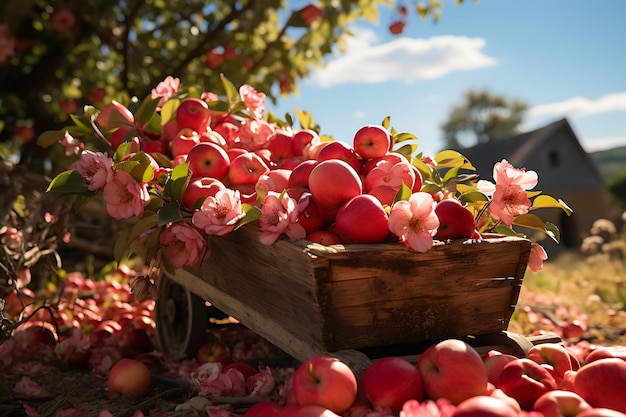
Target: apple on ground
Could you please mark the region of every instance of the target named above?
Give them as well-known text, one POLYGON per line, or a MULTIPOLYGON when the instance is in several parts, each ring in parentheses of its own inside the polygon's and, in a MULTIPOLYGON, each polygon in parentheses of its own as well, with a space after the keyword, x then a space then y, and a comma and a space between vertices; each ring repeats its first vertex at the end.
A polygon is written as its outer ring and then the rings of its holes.
POLYGON ((325 145, 319 152, 316 159, 319 162, 330 160, 342 160, 352 167, 357 172, 359 172, 362 166, 362 162, 351 147, 342 142, 334 141, 325 145))
POLYGON ((356 398, 357 392, 357 379, 349 366, 337 358, 326 355, 317 355, 302 363, 295 371, 293 377, 293 389, 296 401, 300 405, 315 405, 327 408, 335 413, 342 413, 352 406, 356 398))
POLYGON ((536 400, 531 410, 540 412, 546 417, 575 417, 581 412, 592 407, 583 399, 583 398, 574 392, 559 390, 554 390, 545 393, 536 400))
POLYGON ((574 380, 574 391, 587 401, 592 407, 603 408, 610 408, 626 414, 626 361, 619 358, 603 358, 584 365, 578 370, 574 380))
POLYGON ((196 353, 196 358, 199 363, 214 363, 218 362, 224 365, 226 365, 232 362, 231 356, 228 348, 225 343, 220 340, 216 337, 209 337, 209 340, 199 347, 196 353))
POLYGON ((500 375, 505 365, 510 362, 519 359, 515 356, 510 354, 503 353, 495 350, 490 350, 482 357, 484 364, 488 377, 488 381, 495 386, 497 386, 500 375))
POLYGON ((388 216, 380 201, 374 196, 367 194, 361 194, 354 197, 341 206, 335 217, 335 228, 337 233, 343 242, 351 244, 374 243, 381 243, 387 238, 389 231, 388 216))
POLYGON ((151 373, 148 367, 143 363, 137 360, 129 358, 122 358, 113 365, 109 372, 107 384, 107 390, 113 398, 121 396, 132 399, 140 397, 146 392, 149 386, 151 378, 151 373))
POLYGON ((331 231, 327 230, 318 230, 310 233, 306 236, 306 240, 308 240, 311 242, 320 244, 325 246, 341 244, 341 240, 337 234, 331 231))
POLYGON ((222 368, 222 372, 225 373, 230 369, 234 369, 242 373, 242 374, 246 380, 251 376, 256 375, 259 371, 247 363, 243 362, 233 362, 228 364, 227 364, 222 368))
POLYGON ((131 326, 124 329, 121 333, 121 348, 125 356, 130 356, 134 357, 140 354, 150 352, 154 350, 154 345, 151 334, 145 329, 141 328, 136 328, 131 326))
POLYGON ((385 128, 379 125, 366 125, 358 129, 353 138, 353 148, 357 155, 364 159, 378 158, 383 156, 391 149, 391 136, 385 128))
POLYGON ((194 210, 199 199, 215 195, 217 191, 225 189, 226 187, 220 180, 210 177, 199 177, 191 180, 183 192, 181 199, 181 205, 187 209, 194 210))
POLYGON ((267 174, 270 170, 262 157, 252 152, 246 152, 236 157, 230 161, 230 167, 228 171, 228 182, 233 185, 245 184, 255 186, 257 182, 262 175, 267 174))
POLYGON ((525 358, 519 358, 505 365, 501 372, 497 387, 511 397, 515 398, 524 410, 530 410, 537 399, 545 393, 556 389, 557 385, 553 376, 548 369, 532 360, 525 358))
POLYGON ((315 405, 306 405, 304 406, 295 404, 286 406, 277 414, 277 417, 340 417, 339 415, 328 409, 324 407, 315 405))
POLYGON ((430 346, 424 351, 418 360, 417 365, 423 378, 426 396, 431 399, 446 398, 453 404, 458 404, 472 396, 487 395, 488 381, 487 373, 484 367, 483 360, 475 349, 467 343, 458 339, 447 339, 430 346))
POLYGON ((422 401, 424 397, 424 384, 419 369, 404 358, 393 357, 384 357, 376 360, 366 368, 361 377, 359 388, 361 394, 373 408, 380 407, 389 407, 396 416, 402 409, 403 404, 407 401, 413 399, 413 400, 422 401))
POLYGON ((318 205, 324 209, 336 209, 345 202, 356 196, 361 194, 363 189, 362 182, 357 172, 349 164, 342 160, 334 159, 330 159, 318 163, 312 170, 309 176, 309 188, 318 205))
POLYGON ((281 410, 281 406, 277 403, 273 401, 262 401, 254 404, 244 413, 242 417, 275 417, 281 410))
POLYGON ((188 151, 187 158, 192 178, 205 177, 210 177, 215 178, 221 181, 227 174, 229 170, 230 162, 229 156, 223 148, 211 142, 199 142, 188 151))
POLYGON ((200 134, 207 130, 211 120, 211 111, 206 102, 198 98, 185 98, 180 104, 176 111, 175 118, 179 127, 181 128, 189 128, 200 134))
POLYGON ((458 404, 456 409, 452 415, 452 417, 519 417, 520 415, 518 411, 505 402, 495 397, 483 395, 477 395, 467 399, 458 404))
POLYGON ((563 345, 556 343, 542 343, 534 346, 528 351, 526 357, 540 364, 546 364, 551 365, 556 375, 555 378, 557 385, 563 379, 565 372, 572 369, 572 365, 570 355, 563 345))
POLYGON ((473 215, 468 209, 463 206, 461 202, 455 199, 449 198, 438 202, 435 208, 435 213, 441 222, 434 239, 442 240, 453 239, 467 239, 471 237, 476 229, 476 223, 473 215))
POLYGON ((596 360, 604 358, 609 358, 613 357, 622 359, 626 361, 626 346, 598 346, 589 353, 585 358, 583 364, 588 364, 596 360))

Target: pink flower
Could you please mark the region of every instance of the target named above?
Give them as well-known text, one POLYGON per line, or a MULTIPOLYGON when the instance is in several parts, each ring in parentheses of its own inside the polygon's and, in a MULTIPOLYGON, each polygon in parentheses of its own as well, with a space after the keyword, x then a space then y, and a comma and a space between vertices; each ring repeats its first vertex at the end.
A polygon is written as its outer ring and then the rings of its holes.
POLYGON ((158 107, 162 107, 166 102, 178 92, 181 83, 179 78, 175 78, 171 76, 167 76, 164 80, 159 83, 153 90, 152 88, 151 97, 155 99, 160 96, 161 98, 158 107))
POLYGON ((244 375, 240 372, 232 372, 222 373, 222 367, 220 363, 215 363, 210 362, 200 365, 190 376, 191 381, 200 395, 212 395, 231 396, 236 395, 240 396, 245 394, 244 383, 244 375))
POLYGON ((403 406, 402 410, 399 415, 401 417, 422 417, 426 416, 431 417, 451 417, 457 408, 445 398, 441 398, 437 400, 430 400, 430 399, 419 402, 415 400, 408 400, 403 406))
POLYGON ((260 242, 266 245, 270 245, 274 243, 283 232, 290 238, 293 239, 303 238, 307 235, 304 229, 297 221, 299 213, 296 200, 285 194, 281 196, 279 193, 269 191, 262 205, 261 210, 262 214, 259 220, 261 229, 260 242))
POLYGON ((4 24, 0 24, 0 63, 6 62, 7 58, 15 55, 15 50, 16 40, 9 29, 8 25, 4 24))
POLYGON ((160 242, 163 246, 168 259, 171 265, 175 268, 181 268, 185 266, 193 266, 199 264, 204 257, 206 245, 206 240, 197 229, 184 222, 177 222, 168 226, 160 235, 160 242))
POLYGON ((255 118, 260 119, 265 109, 265 104, 266 96, 264 93, 256 91, 253 87, 247 84, 245 84, 240 87, 239 92, 241 97, 248 109, 251 115, 255 118))
POLYGON ((105 154, 100 152, 94 152, 86 150, 81 153, 80 159, 69 166, 70 169, 75 169, 88 184, 88 189, 92 191, 96 191, 103 188, 107 184, 111 182, 113 178, 112 159, 105 154))
POLYGON ((389 217, 389 228, 391 232, 398 236, 399 240, 413 250, 420 252, 425 252, 433 246, 433 237, 436 233, 440 223, 435 213, 436 202, 432 198, 431 194, 424 192, 417 192, 412 194, 408 201, 403 200, 395 203, 392 207, 389 217))
MULTIPOLYGON (((517 169, 504 159, 494 165, 493 175, 495 183, 492 200, 489 206, 489 211, 495 220, 500 220, 506 225, 510 227, 515 217, 528 212, 531 206, 531 202, 527 196, 526 190, 530 190, 537 185, 538 179, 536 172, 523 169, 517 169)), ((480 187, 488 191, 485 182, 481 182, 480 187)))
POLYGON ((46 389, 30 379, 31 378, 27 376, 23 376, 15 385, 13 390, 15 394, 22 397, 33 398, 37 398, 48 397, 50 394, 46 389))
POLYGON ((3 229, 5 231, 0 230, 0 235, 3 231, 4 235, 2 239, 5 244, 9 249, 14 250, 18 249, 22 244, 23 236, 22 231, 17 229, 13 227, 7 227, 3 229))
POLYGON ((530 255, 528 262, 528 266, 533 272, 537 272, 543 268, 543 261, 547 260, 548 256, 544 248, 540 245, 536 243, 532 243, 530 255))
POLYGON ((103 191, 103 197, 107 204, 106 208, 109 215, 117 220, 130 218, 134 216, 141 217, 143 213, 145 205, 151 200, 145 183, 138 183, 128 172, 115 170, 112 180, 105 185, 103 191))
POLYGON ((269 367, 265 367, 267 368, 260 370, 260 372, 254 375, 248 377, 247 384, 248 391, 250 392, 249 396, 269 396, 272 392, 276 385, 276 381, 269 367))
POLYGON ((217 191, 215 196, 210 196, 205 199, 200 209, 194 212, 192 219, 192 223, 200 229, 204 230, 206 234, 221 236, 228 234, 233 230, 237 223, 244 215, 239 191, 230 189, 225 189, 217 191))
POLYGON ((269 142, 275 130, 275 126, 271 124, 263 119, 247 119, 242 122, 239 131, 239 139, 241 144, 246 150, 253 151, 265 148, 269 142))
POLYGON ((80 151, 84 148, 84 144, 80 141, 74 138, 67 132, 65 132, 64 138, 58 142, 65 148, 65 156, 78 155, 80 151))

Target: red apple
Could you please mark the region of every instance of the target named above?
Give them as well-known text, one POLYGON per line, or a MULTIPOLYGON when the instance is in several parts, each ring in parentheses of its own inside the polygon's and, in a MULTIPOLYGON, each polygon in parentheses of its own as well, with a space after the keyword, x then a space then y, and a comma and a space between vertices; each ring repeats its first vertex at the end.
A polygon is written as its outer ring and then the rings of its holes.
POLYGON ((341 160, 349 164, 356 172, 360 171, 362 165, 361 161, 352 148, 351 148, 343 142, 333 141, 324 146, 319 152, 316 159, 319 162, 336 159, 337 160, 341 160))
POLYGON ((540 412, 546 417, 575 417, 581 412, 592 407, 584 400, 584 399, 574 392, 559 390, 553 390, 545 393, 536 400, 531 410, 540 412))
POLYGON ((317 161, 313 160, 305 160, 292 169, 289 179, 288 184, 288 188, 301 187, 308 187, 310 173, 317 164, 317 161))
POLYGON ((600 408, 594 407, 596 408, 590 408, 582 411, 575 417, 626 417, 626 414, 613 409, 605 408, 600 408))
POLYGON ((172 139, 170 143, 170 151, 171 155, 175 158, 182 155, 187 155, 191 150, 195 146, 200 143, 199 136, 196 132, 189 129, 182 129, 177 136, 172 139))
POLYGON ((278 168, 269 171, 260 177, 255 185, 255 190, 260 199, 264 199, 269 191, 280 193, 288 188, 288 182, 291 172, 290 170, 278 168))
POLYGON ((206 102, 198 98, 187 98, 182 101, 177 109, 175 118, 179 128, 188 128, 200 133, 205 132, 210 124, 211 118, 211 111, 206 102))
POLYGON ((122 358, 114 364, 109 373, 107 387, 108 392, 114 397, 122 396, 133 399, 142 396, 147 390, 150 384, 151 374, 149 368, 143 363, 134 359, 128 358, 122 358))
POLYGON ((578 370, 574 380, 574 391, 587 401, 592 407, 601 408, 610 408, 626 414, 626 361, 618 358, 603 358, 584 365, 578 370))
POLYGON ((273 401, 262 401, 252 405, 243 415, 242 417, 276 417, 281 410, 281 408, 279 404, 273 401))
POLYGON ((373 408, 378 407, 389 407, 395 416, 401 411, 404 403, 409 400, 413 400, 422 401, 424 397, 424 384, 419 369, 403 358, 391 356, 378 359, 368 366, 361 376, 360 383, 360 392, 373 408))
POLYGON ((622 359, 626 361, 626 346, 598 346, 587 355, 583 363, 585 365, 590 363, 596 360, 604 358, 611 358, 613 357, 622 359))
POLYGON ((251 152, 247 152, 234 158, 230 163, 230 168, 228 172, 228 179, 229 183, 234 185, 241 184, 246 184, 255 186, 260 177, 270 171, 267 165, 261 157, 255 153, 251 152))
POLYGON ((284 132, 278 131, 273 134, 269 140, 267 148, 270 152, 270 160, 277 166, 281 166, 283 162, 287 160, 293 156, 293 136, 284 132))
POLYGON ((187 159, 192 178, 205 177, 210 177, 215 178, 221 181, 227 174, 229 170, 230 162, 229 156, 223 148, 213 143, 207 142, 201 142, 192 147, 187 154, 187 159))
POLYGON ((505 365, 514 360, 518 359, 517 357, 512 355, 499 352, 500 351, 490 350, 487 354, 483 356, 483 360, 485 368, 487 372, 488 377, 488 381, 494 385, 494 386, 498 386, 498 382, 501 372, 505 365))
POLYGON ((213 143, 219 146, 224 149, 226 148, 227 144, 225 140, 222 135, 218 132, 213 130, 208 130, 200 133, 200 142, 208 142, 213 143))
POLYGON ((309 233, 306 237, 306 239, 314 243, 317 243, 326 246, 340 244, 341 240, 337 234, 333 232, 326 230, 319 230, 309 233))
POLYGON ((551 365, 554 370, 556 375, 555 379, 558 384, 563 378, 566 371, 572 370, 570 355, 566 349, 562 345, 555 343, 542 343, 534 346, 528 351, 526 357, 540 364, 546 364, 551 365))
POLYGON ((357 155, 364 159, 378 158, 384 156, 390 150, 391 144, 391 136, 384 127, 377 125, 365 125, 356 132, 353 139, 353 148, 357 155))
POLYGON ((476 226, 473 214, 456 199, 449 198, 441 201, 435 206, 435 213, 441 222, 434 239, 442 240, 453 239, 467 239, 473 236, 476 226))
POLYGON ((150 352, 154 350, 154 345, 151 334, 146 329, 130 327, 122 331, 121 346, 120 346, 125 356, 136 356, 142 353, 150 352))
POLYGON ((324 222, 324 212, 310 196, 310 193, 303 193, 298 200, 299 213, 298 216, 298 222, 305 230, 307 234, 312 233, 321 229, 324 222))
POLYGON ((325 355, 317 355, 301 364, 296 370, 293 376, 293 388, 296 401, 301 405, 315 405, 327 408, 335 413, 343 413, 355 402, 357 391, 357 380, 350 367, 337 358, 325 355))
POLYGON ((256 375, 259 371, 250 365, 244 362, 233 362, 228 364, 227 364, 222 368, 222 372, 225 373, 230 369, 234 369, 238 371, 243 375, 246 380, 251 376, 256 375))
POLYGON ((201 363, 213 363, 218 362, 224 365, 232 362, 229 350, 225 343, 218 339, 212 337, 211 339, 199 347, 195 358, 201 363))
POLYGON ((295 156, 310 157, 308 150, 312 147, 318 146, 321 140, 317 132, 309 129, 304 129, 295 133, 293 138, 292 145, 292 154, 295 156))
POLYGON ((520 358, 505 365, 500 375, 498 386, 504 393, 516 399, 520 405, 524 410, 530 410, 537 399, 546 392, 557 389, 557 385, 550 371, 532 360, 525 358, 520 358))
POLYGON ((39 345, 50 346, 55 346, 57 342, 55 335, 50 329, 39 325, 33 325, 28 327, 21 331, 20 337, 23 337, 26 345, 30 347, 35 347, 39 345))
POLYGON ((336 232, 344 243, 358 244, 363 243, 381 243, 386 239, 389 233, 388 216, 380 201, 376 197, 366 194, 361 194, 354 197, 340 207, 335 218, 335 224, 336 232))
POLYGON ((488 377, 481 358, 475 349, 465 342, 457 339, 446 339, 427 348, 418 359, 417 365, 422 375, 424 382, 426 396, 431 399, 446 398, 453 404, 457 404, 471 397, 487 394, 488 377))
POLYGON ((226 187, 222 182, 217 179, 210 177, 198 177, 200 178, 195 178, 190 181, 182 195, 181 201, 181 205, 186 208, 193 210, 196 208, 196 203, 200 198, 204 198, 215 195, 217 191, 225 189, 226 187))
POLYGON ((468 398, 460 403, 452 415, 452 417, 519 417, 519 413, 515 409, 505 402, 495 397, 483 395, 479 395, 468 398))
POLYGON ((134 126, 134 117, 131 111, 127 107, 120 103, 112 100, 112 102, 102 107, 96 118, 96 123, 106 130, 117 128, 123 126, 134 126))
POLYGON ((362 193, 362 183, 358 174, 349 164, 344 161, 336 159, 332 159, 320 162, 314 167, 309 176, 309 187, 314 198, 321 208, 328 209, 333 209, 337 208, 350 199, 362 193))
POLYGON ((369 159, 364 162, 361 168, 360 174, 364 177, 374 168, 382 164, 387 163, 391 164, 392 166, 400 162, 406 162, 408 161, 403 155, 396 152, 389 152, 381 157, 369 159))

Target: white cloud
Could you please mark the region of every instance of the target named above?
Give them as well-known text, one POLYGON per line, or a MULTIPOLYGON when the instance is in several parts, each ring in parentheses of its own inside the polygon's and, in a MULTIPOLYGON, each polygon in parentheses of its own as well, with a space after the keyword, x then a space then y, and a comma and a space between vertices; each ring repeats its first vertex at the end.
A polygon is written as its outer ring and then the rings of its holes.
POLYGON ((550 103, 536 106, 528 110, 528 117, 551 116, 577 116, 581 117, 596 114, 617 111, 626 111, 626 92, 606 94, 595 100, 591 100, 587 98, 578 96, 570 98, 560 102, 550 103))
POLYGON ((346 51, 313 74, 312 80, 323 87, 347 83, 378 83, 395 80, 410 82, 420 79, 430 79, 439 78, 453 72, 477 69, 497 65, 497 60, 486 55, 481 51, 486 43, 484 39, 461 36, 440 36, 424 39, 403 37, 397 38, 387 43, 378 44, 374 32, 367 30, 356 30, 354 37, 349 38, 346 47, 346 51))

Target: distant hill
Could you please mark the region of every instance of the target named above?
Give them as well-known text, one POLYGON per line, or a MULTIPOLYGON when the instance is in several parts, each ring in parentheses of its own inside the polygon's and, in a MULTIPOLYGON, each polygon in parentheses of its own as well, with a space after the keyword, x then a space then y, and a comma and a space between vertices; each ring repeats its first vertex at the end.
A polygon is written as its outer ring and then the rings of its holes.
POLYGON ((617 176, 622 175, 626 172, 626 146, 608 150, 593 152, 589 154, 597 165, 602 175, 606 179, 607 183, 616 178, 617 176))

